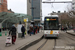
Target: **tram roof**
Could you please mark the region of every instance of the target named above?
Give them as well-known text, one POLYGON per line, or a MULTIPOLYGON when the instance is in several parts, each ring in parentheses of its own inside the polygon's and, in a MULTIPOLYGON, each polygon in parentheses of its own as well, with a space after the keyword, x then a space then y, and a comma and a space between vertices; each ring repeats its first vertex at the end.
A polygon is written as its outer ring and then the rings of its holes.
POLYGON ((48 17, 58 17, 58 15, 47 15, 49 16, 45 16, 48 17))

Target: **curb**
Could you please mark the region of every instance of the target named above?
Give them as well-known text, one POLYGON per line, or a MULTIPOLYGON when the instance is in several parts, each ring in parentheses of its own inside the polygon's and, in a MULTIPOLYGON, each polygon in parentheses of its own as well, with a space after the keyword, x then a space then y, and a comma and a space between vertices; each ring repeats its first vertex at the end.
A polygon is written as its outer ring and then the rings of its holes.
POLYGON ((31 46, 37 43, 42 39, 43 39, 44 36, 42 36, 42 37, 36 40, 35 40, 28 42, 25 44, 17 48, 16 50, 25 50, 31 46))
POLYGON ((65 32, 71 35, 75 36, 75 34, 74 34, 67 32, 65 32))

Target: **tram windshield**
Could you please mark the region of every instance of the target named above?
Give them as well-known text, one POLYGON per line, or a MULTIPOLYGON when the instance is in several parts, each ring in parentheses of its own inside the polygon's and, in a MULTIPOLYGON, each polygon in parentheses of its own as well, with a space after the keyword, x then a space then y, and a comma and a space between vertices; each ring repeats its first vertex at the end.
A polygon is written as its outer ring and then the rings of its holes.
POLYGON ((59 23, 57 18, 55 19, 56 18, 52 19, 45 20, 44 25, 44 29, 47 30, 58 30, 59 28, 59 23))

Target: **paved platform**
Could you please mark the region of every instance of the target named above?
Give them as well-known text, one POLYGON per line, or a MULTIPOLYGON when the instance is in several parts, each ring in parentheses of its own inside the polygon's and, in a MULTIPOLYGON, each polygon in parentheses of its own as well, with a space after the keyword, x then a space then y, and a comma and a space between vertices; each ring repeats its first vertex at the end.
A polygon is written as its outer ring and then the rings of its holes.
POLYGON ((67 30, 68 33, 75 35, 75 32, 72 30, 67 30))
POLYGON ((15 44, 16 45, 12 45, 8 47, 5 47, 5 43, 7 35, 6 37, 4 33, 6 32, 2 33, 2 36, 0 36, 0 50, 17 50, 17 49, 22 47, 28 43, 32 43, 31 42, 36 40, 42 37, 43 36, 43 32, 38 33, 35 35, 31 35, 33 36, 26 35, 26 37, 24 38, 17 38, 15 44))

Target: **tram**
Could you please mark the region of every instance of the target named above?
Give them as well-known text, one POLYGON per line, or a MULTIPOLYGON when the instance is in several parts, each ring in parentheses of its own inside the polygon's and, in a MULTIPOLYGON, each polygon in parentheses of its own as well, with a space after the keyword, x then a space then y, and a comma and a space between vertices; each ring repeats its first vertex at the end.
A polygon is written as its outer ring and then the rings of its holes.
POLYGON ((57 37, 58 39, 59 35, 59 19, 58 15, 49 15, 51 16, 46 16, 44 19, 44 37, 57 37))

